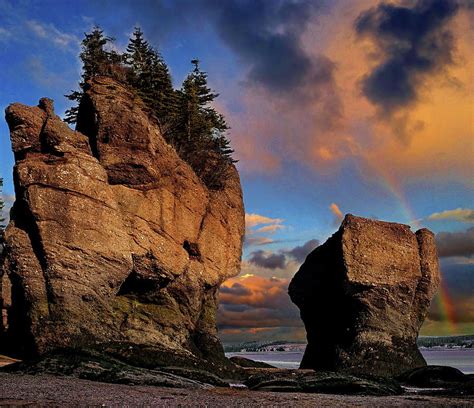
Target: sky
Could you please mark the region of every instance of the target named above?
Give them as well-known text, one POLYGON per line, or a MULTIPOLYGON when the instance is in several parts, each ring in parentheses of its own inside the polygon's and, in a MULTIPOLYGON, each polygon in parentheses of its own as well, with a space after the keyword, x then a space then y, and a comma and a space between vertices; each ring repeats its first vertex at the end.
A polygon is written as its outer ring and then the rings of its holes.
MULTIPOLYGON (((474 3, 468 0, 225 0, 115 0, 0 0, 0 108, 5 109, 12 101, 35 105, 43 95, 54 99, 56 112, 61 115, 70 105, 63 95, 76 88, 81 68, 79 57, 81 37, 96 24, 115 39, 114 48, 124 50, 134 26, 140 25, 150 43, 158 49, 167 62, 177 89, 191 68, 190 60, 198 57, 213 89, 220 94, 214 106, 225 115, 231 128, 228 135, 236 154, 243 188, 246 213, 246 234, 241 274, 223 284, 219 312, 220 335, 224 342, 279 340, 304 341, 305 333, 298 310, 287 297, 287 285, 307 254, 336 231, 345 213, 412 225, 413 230, 426 226, 436 234, 444 281, 421 331, 422 335, 474 334, 474 145, 474 69, 473 32, 474 3)), ((4 197, 8 205, 15 199, 11 176, 13 161, 6 123, 0 120, 0 177, 4 177, 4 197)))

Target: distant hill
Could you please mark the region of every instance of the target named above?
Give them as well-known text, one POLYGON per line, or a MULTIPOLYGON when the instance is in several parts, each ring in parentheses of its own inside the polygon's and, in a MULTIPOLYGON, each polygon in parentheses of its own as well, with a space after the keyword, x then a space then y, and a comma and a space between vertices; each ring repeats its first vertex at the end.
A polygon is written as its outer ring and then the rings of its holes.
POLYGON ((236 344, 224 344, 224 352, 258 352, 281 351, 299 351, 304 352, 307 343, 303 343, 291 341, 280 340, 271 342, 265 341, 259 342, 255 341, 236 344))
POLYGON ((463 347, 470 348, 474 347, 474 335, 462 335, 458 336, 419 336, 417 343, 419 347, 463 347))
MULTIPOLYGON (((230 343, 224 344, 224 348, 225 352, 257 352, 280 351, 299 351, 304 352, 307 343, 281 340, 271 342, 267 341, 256 341, 240 343, 230 343)), ((457 347, 470 348, 474 347, 474 335, 461 335, 459 336, 422 336, 418 338, 417 343, 419 347, 429 348, 432 347, 457 347)))

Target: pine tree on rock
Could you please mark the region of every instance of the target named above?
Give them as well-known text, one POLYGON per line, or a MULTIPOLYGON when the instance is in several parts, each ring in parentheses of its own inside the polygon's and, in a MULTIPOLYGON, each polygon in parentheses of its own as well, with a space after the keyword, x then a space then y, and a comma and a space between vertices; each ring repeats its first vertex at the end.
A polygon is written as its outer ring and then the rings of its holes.
POLYGON ((200 175, 204 182, 211 188, 218 188, 222 187, 216 181, 225 179, 225 173, 228 169, 229 164, 235 161, 230 157, 233 152, 224 133, 229 129, 224 117, 213 108, 210 104, 219 96, 208 87, 207 74, 199 68, 199 60, 195 59, 190 62, 195 66, 193 70, 184 81, 179 94, 179 107, 177 115, 177 126, 173 132, 175 139, 174 144, 179 154, 192 166, 196 173, 200 175))
POLYGON ((76 125, 77 130, 87 134, 87 120, 78 119, 79 103, 82 99, 87 81, 97 75, 110 76, 130 86, 143 101, 149 115, 158 125, 164 138, 172 145, 181 157, 191 165, 195 172, 210 189, 220 189, 227 178, 230 165, 236 161, 232 159, 233 151, 225 134, 229 128, 223 115, 216 111, 212 106, 213 101, 219 96, 208 87, 207 73, 201 70, 197 58, 191 61, 194 67, 184 81, 180 90, 174 90, 169 70, 160 53, 149 44, 140 28, 136 26, 124 55, 106 49, 113 39, 104 35, 103 31, 97 26, 89 33, 85 34, 80 55, 83 66, 79 90, 73 91, 65 97, 78 103, 66 111, 66 122, 76 125))
POLYGON ((87 80, 96 75, 105 75, 109 73, 109 68, 110 64, 120 62, 122 58, 119 54, 113 51, 106 51, 105 46, 115 40, 113 38, 105 36, 102 30, 98 27, 94 27, 91 33, 86 33, 84 38, 81 44, 82 50, 80 54, 80 58, 82 62, 82 79, 79 85, 80 91, 73 91, 69 94, 65 95, 68 99, 77 103, 77 105, 72 107, 65 112, 66 117, 65 121, 70 124, 77 123, 78 106, 83 94, 83 89, 87 80))
POLYGON ((139 27, 135 27, 132 38, 129 39, 129 43, 126 50, 125 59, 126 62, 131 68, 129 75, 129 82, 135 87, 139 89, 144 88, 144 80, 146 76, 148 54, 150 46, 144 38, 143 33, 139 27))
POLYGON ((176 110, 176 93, 173 88, 171 77, 167 66, 159 52, 152 48, 144 38, 143 33, 139 27, 136 27, 132 37, 129 41, 125 58, 127 63, 131 68, 129 78, 129 82, 135 88, 142 99, 148 107, 156 120, 164 136, 167 137, 169 125, 173 117, 176 110))

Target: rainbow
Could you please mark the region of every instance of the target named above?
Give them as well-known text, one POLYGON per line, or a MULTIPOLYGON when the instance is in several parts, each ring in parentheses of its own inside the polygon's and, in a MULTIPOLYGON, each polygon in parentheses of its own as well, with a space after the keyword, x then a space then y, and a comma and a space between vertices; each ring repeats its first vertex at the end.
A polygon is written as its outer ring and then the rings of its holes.
POLYGON ((442 279, 438 294, 435 299, 437 307, 439 308, 441 321, 446 323, 449 334, 457 334, 457 330, 455 308, 453 302, 451 298, 447 286, 442 279))
MULTIPOLYGON (((417 218, 407 199, 399 181, 392 176, 378 169, 378 173, 382 177, 384 186, 395 196, 406 218, 408 224, 417 230, 422 228, 421 219, 417 219, 417 218)), ((448 288, 442 278, 438 293, 434 300, 440 312, 441 321, 445 323, 449 334, 456 334, 457 332, 456 316, 454 304, 449 293, 448 288)))
POLYGON ((411 206, 406 197, 400 182, 392 176, 384 172, 379 170, 378 172, 382 178, 384 187, 389 191, 396 197, 399 204, 402 210, 406 220, 405 222, 417 230, 423 227, 420 223, 421 220, 417 218, 411 206))

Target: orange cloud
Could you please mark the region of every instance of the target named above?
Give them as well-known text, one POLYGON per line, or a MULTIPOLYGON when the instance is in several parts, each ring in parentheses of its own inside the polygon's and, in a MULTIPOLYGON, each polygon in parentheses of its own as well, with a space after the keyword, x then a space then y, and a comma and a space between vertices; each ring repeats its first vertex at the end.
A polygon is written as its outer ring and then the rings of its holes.
POLYGON ((469 40, 469 16, 467 11, 461 11, 450 24, 456 43, 454 64, 447 66, 441 71, 426 75, 420 84, 418 98, 415 104, 401 110, 394 116, 381 119, 373 105, 361 94, 360 81, 379 62, 365 51, 374 48, 370 39, 361 40, 354 35, 353 22, 361 12, 378 3, 374 1, 365 2, 354 2, 351 7, 335 10, 334 14, 341 17, 331 30, 334 34, 327 45, 326 54, 337 64, 336 81, 340 89, 346 90, 344 97, 344 122, 347 135, 338 137, 340 144, 343 139, 351 143, 350 149, 346 151, 349 155, 358 159, 366 174, 384 179, 387 174, 397 180, 417 179, 428 174, 439 179, 463 181, 468 184, 474 169, 474 141, 472 115, 474 106, 472 99, 474 88, 473 74, 474 70, 474 59, 473 50, 469 40), (406 137, 400 138, 401 133, 406 137))
POLYGON ((254 231, 256 233, 274 233, 279 230, 284 229, 284 226, 277 224, 273 224, 275 225, 270 225, 264 226, 259 228, 254 231))
POLYGON ((245 244, 246 246, 257 245, 267 245, 275 242, 274 240, 265 236, 252 236, 258 234, 263 234, 268 233, 273 234, 285 227, 281 224, 285 220, 278 218, 272 218, 257 214, 251 214, 245 213, 245 219, 246 231, 245 244), (261 225, 264 225, 259 228, 254 228, 261 225))
POLYGON ((299 310, 292 304, 287 292, 288 290, 289 279, 269 278, 249 274, 226 281, 221 288, 220 295, 220 304, 218 312, 218 324, 221 329, 245 328, 254 333, 261 331, 265 328, 288 327, 301 327, 303 322, 299 318, 299 310))
POLYGON ((334 65, 334 81, 323 84, 307 84, 308 93, 317 97, 295 99, 291 95, 272 97, 263 91, 251 88, 244 91, 243 100, 246 110, 238 119, 245 124, 245 132, 238 123, 234 131, 237 152, 241 152, 242 170, 273 172, 280 168, 283 161, 292 160, 316 168, 320 174, 330 174, 348 159, 355 161, 366 176, 374 182, 385 183, 388 176, 402 185, 407 181, 425 178, 427 174, 441 181, 455 181, 471 184, 474 170, 473 92, 474 52, 469 38, 470 20, 468 11, 462 10, 447 24, 455 40, 453 63, 427 73, 419 81, 416 100, 409 107, 401 108, 391 116, 382 118, 377 110, 361 92, 361 81, 380 61, 373 52, 375 45, 372 38, 357 38, 353 23, 363 11, 379 4, 379 0, 361 0, 356 2, 343 2, 309 26, 303 40, 306 51, 315 59, 322 54, 328 57, 334 65))
POLYGON ((338 221, 342 221, 342 220, 344 217, 342 213, 337 204, 333 203, 332 203, 329 208, 330 208, 331 212, 335 215, 338 221))
POLYGON ((267 245, 271 244, 275 242, 273 239, 266 237, 247 237, 246 235, 245 240, 245 245, 248 246, 254 245, 259 246, 267 245))
POLYGON ((438 213, 434 213, 427 217, 428 220, 454 220, 469 223, 474 223, 474 209, 468 209, 458 208, 453 210, 446 210, 438 213))
POLYGON ((277 218, 272 218, 253 213, 251 214, 246 213, 245 216, 245 223, 247 228, 249 228, 264 224, 280 224, 285 220, 277 218))

